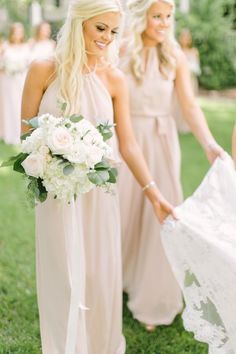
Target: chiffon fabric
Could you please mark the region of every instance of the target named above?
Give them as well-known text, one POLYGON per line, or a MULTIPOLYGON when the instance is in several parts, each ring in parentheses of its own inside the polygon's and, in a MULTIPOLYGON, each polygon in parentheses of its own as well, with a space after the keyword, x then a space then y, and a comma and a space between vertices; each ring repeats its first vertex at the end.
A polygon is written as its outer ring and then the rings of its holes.
MULTIPOLYGON (((97 188, 73 201, 69 204, 51 198, 36 207, 36 215, 37 290, 43 354, 125 354, 125 343, 122 333, 122 298, 120 222, 118 194, 113 195, 106 193, 101 189, 97 188)), ((111 97, 96 73, 84 74, 81 114, 96 125, 102 121, 113 122, 113 109, 111 97)), ((46 91, 41 102, 39 114, 48 112, 56 116, 61 115, 57 102, 58 83, 56 79, 46 91)), ((116 154, 117 146, 115 135, 110 142, 116 154)))
MULTIPOLYGON (((122 245, 124 290, 129 294, 128 306, 135 318, 144 323, 152 325, 166 325, 172 323, 175 317, 182 309, 182 299, 181 292, 165 254, 160 237, 160 225, 152 209, 151 203, 147 199, 139 186, 124 163, 120 171, 119 188, 121 207, 122 245)), ((149 48, 145 75, 141 84, 137 83, 130 70, 128 63, 122 63, 122 67, 127 77, 130 95, 130 106, 132 122, 138 144, 141 148, 151 173, 164 196, 174 205, 178 205, 182 200, 182 191, 180 181, 180 150, 176 126, 170 112, 172 96, 174 85, 174 75, 168 80, 164 79, 159 70, 157 52, 157 48, 149 48)))
POLYGON ((236 354, 236 348, 236 230, 236 174, 232 161, 229 156, 224 160, 218 159, 214 164, 195 193, 176 209, 179 220, 175 222, 169 218, 164 225, 162 231, 162 241, 174 273, 183 291, 186 307, 183 313, 184 324, 186 329, 193 332, 196 339, 209 344, 209 354, 236 354))
POLYGON ((21 122, 20 117, 23 88, 29 62, 30 53, 29 46, 26 44, 15 45, 5 44, 3 52, 0 56, 0 132, 0 138, 7 144, 16 144, 20 143, 20 132, 21 122))

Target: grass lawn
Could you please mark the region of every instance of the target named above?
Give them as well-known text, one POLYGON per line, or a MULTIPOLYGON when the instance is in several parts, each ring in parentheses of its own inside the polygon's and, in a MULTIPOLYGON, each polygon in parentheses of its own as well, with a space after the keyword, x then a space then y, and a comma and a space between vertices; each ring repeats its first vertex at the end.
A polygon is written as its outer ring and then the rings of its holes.
MULTIPOLYGON (((24 185, 20 176, 16 173, 12 173, 7 169, 0 169, 0 176, 0 354, 41 354, 40 346, 34 275, 35 270, 34 259, 34 213, 26 204, 24 193, 24 185)), ((154 333, 148 334, 132 317, 124 304, 124 330, 127 341, 127 354, 207 354, 206 346, 195 341, 191 334, 184 332, 181 319, 179 316, 172 326, 158 328, 154 333)), ((233 125, 236 120, 236 104, 229 101, 210 101, 206 99, 201 99, 201 104, 207 116, 211 128, 220 144, 228 151, 230 150, 233 125)), ((201 149, 190 134, 180 138, 183 155, 183 181, 185 196, 190 195, 200 182, 208 168, 208 164, 201 149)), ((8 147, 0 142, 0 161, 5 159, 16 152, 13 147, 8 147)))

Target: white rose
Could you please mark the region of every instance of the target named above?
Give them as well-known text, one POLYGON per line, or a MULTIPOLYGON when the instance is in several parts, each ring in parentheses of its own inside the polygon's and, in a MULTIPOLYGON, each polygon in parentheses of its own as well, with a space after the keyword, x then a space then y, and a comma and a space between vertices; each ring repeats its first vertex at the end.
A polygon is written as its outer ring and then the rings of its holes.
POLYGON ((70 162, 75 163, 80 163, 78 164, 84 163, 86 162, 87 152, 88 149, 84 143, 80 142, 80 143, 75 144, 72 148, 70 153, 64 155, 70 162))
POLYGON ((21 165, 22 165, 27 175, 32 176, 38 178, 38 177, 42 177, 44 170, 44 161, 43 156, 37 153, 32 153, 23 161, 21 165))
POLYGON ((89 148, 87 155, 87 165, 92 168, 99 162, 102 160, 104 153, 104 151, 98 147, 94 145, 89 148))
POLYGON ((66 128, 62 127, 57 127, 59 128, 54 129, 48 139, 48 145, 53 154, 61 154, 61 155, 70 153, 71 147, 72 147, 73 141, 72 137, 66 128))

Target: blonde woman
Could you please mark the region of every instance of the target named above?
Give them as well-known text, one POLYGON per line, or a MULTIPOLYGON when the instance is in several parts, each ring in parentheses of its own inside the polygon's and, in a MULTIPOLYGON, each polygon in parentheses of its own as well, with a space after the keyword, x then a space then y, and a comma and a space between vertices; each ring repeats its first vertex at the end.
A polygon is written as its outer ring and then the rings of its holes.
MULTIPOLYGON (((122 61, 122 67, 127 77, 130 95, 130 106, 132 122, 136 137, 156 182, 164 196, 175 205, 179 204, 182 200, 182 190, 180 182, 180 150, 176 127, 171 115, 172 90, 176 89, 184 114, 191 129, 203 148, 210 162, 213 162, 216 157, 222 154, 222 150, 215 141, 207 125, 205 118, 194 97, 191 82, 191 78, 185 56, 178 47, 173 36, 173 19, 175 6, 173 0, 129 0, 127 6, 129 10, 130 38, 130 50, 122 61)), ((169 265, 160 240, 160 223, 153 216, 144 195, 130 173, 124 166, 120 178, 121 215, 123 246, 122 245, 123 259, 124 287, 129 296, 128 306, 136 319, 145 324, 147 330, 154 330, 156 325, 169 325, 182 309, 182 302, 181 293, 169 265)))
MULTIPOLYGON (((51 199, 36 207, 37 289, 43 354, 124 354, 125 344, 122 335, 122 299, 120 237, 120 225, 118 195, 110 195, 99 189, 95 189, 68 204, 51 199)), ((66 103, 65 115, 79 113, 95 124, 102 121, 115 122, 120 152, 137 180, 144 189, 158 217, 162 220, 170 213, 174 215, 172 207, 162 196, 152 182, 152 178, 134 137, 129 117, 127 88, 122 73, 112 65, 117 56, 117 37, 120 29, 121 7, 118 0, 73 0, 70 5, 66 21, 61 31, 56 50, 56 61, 38 61, 32 64, 25 84, 21 116, 25 119, 47 112, 57 116, 62 114, 60 109, 61 103, 66 103)), ((118 160, 118 147, 115 135, 111 142, 114 153, 118 160)))

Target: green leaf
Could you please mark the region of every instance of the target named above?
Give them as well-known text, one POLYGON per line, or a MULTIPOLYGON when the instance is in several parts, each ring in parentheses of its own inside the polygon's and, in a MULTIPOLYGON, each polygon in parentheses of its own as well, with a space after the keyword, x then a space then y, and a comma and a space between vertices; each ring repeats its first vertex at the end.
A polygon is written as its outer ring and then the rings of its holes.
POLYGON ((109 175, 109 179, 108 182, 111 183, 116 183, 117 181, 118 172, 117 169, 113 168, 112 168, 108 171, 109 175))
POLYGON ((61 105, 61 111, 64 112, 65 112, 67 105, 66 101, 65 103, 64 101, 61 105))
POLYGON ((21 165, 22 163, 29 155, 25 153, 20 153, 18 159, 14 162, 13 166, 13 170, 17 172, 25 174, 25 171, 22 165, 21 165))
POLYGON ((88 173, 88 178, 90 181, 92 183, 98 186, 102 186, 103 185, 108 181, 110 177, 108 171, 100 170, 98 171, 96 171, 88 173))
POLYGON ((102 136, 103 136, 103 140, 106 141, 110 139, 113 135, 112 128, 115 126, 108 123, 110 122, 105 122, 107 123, 102 123, 97 126, 97 129, 102 136))
POLYGON ((75 114, 73 115, 69 118, 71 122, 76 123, 77 123, 84 119, 85 118, 81 115, 77 115, 75 114))
POLYGON ((18 155, 10 157, 8 160, 2 162, 1 166, 0 167, 7 167, 13 165, 16 160, 20 157, 22 153, 19 153, 18 155))
POLYGON ((73 165, 69 164, 70 165, 66 165, 63 169, 63 171, 64 175, 68 176, 69 175, 72 173, 73 173, 74 169, 75 169, 73 165))
POLYGON ((31 127, 35 129, 37 129, 39 127, 38 122, 38 117, 37 116, 33 118, 28 121, 31 127))
POLYGON ((22 135, 21 136, 21 141, 25 140, 26 138, 32 134, 32 131, 26 133, 22 135))
POLYGON ((96 170, 108 170, 110 167, 109 163, 107 161, 103 160, 102 161, 96 164, 94 168, 96 170))

